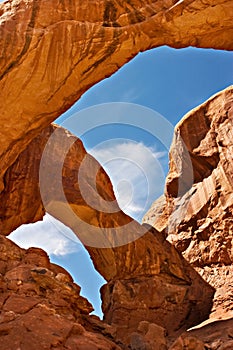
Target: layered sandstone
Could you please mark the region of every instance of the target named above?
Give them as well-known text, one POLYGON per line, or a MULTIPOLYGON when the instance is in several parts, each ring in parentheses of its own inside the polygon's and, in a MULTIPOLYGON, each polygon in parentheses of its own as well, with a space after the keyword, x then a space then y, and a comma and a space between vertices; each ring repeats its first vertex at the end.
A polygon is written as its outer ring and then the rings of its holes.
POLYGON ((153 328, 153 324, 164 327, 166 333, 173 337, 176 332, 198 323, 206 318, 210 310, 213 290, 186 262, 173 246, 164 239, 156 230, 143 227, 123 213, 117 205, 109 178, 94 158, 87 154, 80 140, 62 128, 51 125, 32 141, 8 170, 4 179, 7 186, 1 195, 1 233, 7 235, 20 224, 34 221, 43 217, 45 206, 47 211, 71 227, 85 245, 91 256, 96 268, 108 282, 102 289, 104 320, 116 327, 115 340, 128 344, 132 341, 133 333, 137 333, 140 322, 145 320, 153 328), (45 176, 44 183, 48 184, 42 202, 41 195, 43 184, 43 176, 45 176), (83 180, 78 181, 80 169, 83 180), (45 143, 49 148, 46 154, 45 143), (58 188, 62 185, 63 194, 58 188), (81 195, 85 192, 85 198, 81 195))
POLYGON ((231 0, 184 0, 180 1, 172 0, 143 1, 135 0, 126 2, 106 0, 97 1, 63 0, 12 0, 0 4, 0 43, 1 51, 0 58, 1 124, 0 132, 1 144, 0 154, 1 172, 0 191, 5 187, 2 179, 5 172, 32 139, 62 113, 70 107, 89 87, 113 73, 138 53, 157 46, 168 45, 177 48, 188 46, 204 47, 229 50, 233 48, 232 40, 233 32, 233 5, 231 0))
MULTIPOLYGON (((186 46, 207 47, 232 50, 233 23, 233 5, 231 0, 200 1, 196 0, 143 2, 136 0, 125 2, 103 1, 13 0, 0 4, 0 83, 1 99, 0 200, 1 234, 6 235, 21 224, 40 220, 46 210, 71 227, 87 247, 97 269, 108 281, 102 291, 105 320, 116 327, 116 332, 87 315, 92 308, 79 294, 79 289, 65 272, 52 265, 43 251, 32 249, 26 252, 1 237, 1 285, 2 305, 0 332, 2 349, 29 348, 43 348, 118 349, 111 339, 129 344, 132 349, 167 349, 167 332, 170 338, 177 332, 205 319, 209 314, 213 290, 157 231, 139 225, 119 210, 108 178, 97 162, 86 153, 80 141, 64 130, 50 125, 53 120, 72 105, 90 86, 113 73, 139 52, 165 44, 178 48, 186 46), (41 168, 40 164, 45 144, 54 132, 59 142, 52 144, 41 168), (84 162, 81 179, 76 180, 81 166, 84 162)), ((225 276, 231 280, 231 216, 232 172, 230 158, 231 146, 231 88, 199 108, 194 116, 178 126, 171 159, 171 171, 167 181, 167 196, 157 204, 160 220, 155 226, 162 232, 171 227, 177 246, 205 278, 218 288, 213 308, 215 317, 220 317, 220 305, 224 304, 223 312, 231 312, 231 297, 225 276), (188 164, 195 168, 193 180, 184 171, 188 164), (179 223, 172 213, 175 205, 181 209, 179 223), (188 153, 184 147, 182 137, 187 144, 188 153), (186 213, 186 205, 190 200, 191 205, 186 213), (179 167, 175 162, 180 158, 179 167), (165 201, 168 210, 164 210, 165 201)), ((200 347, 209 340, 195 333, 193 343, 185 333, 178 341, 178 346, 200 347)), ((227 340, 232 336, 227 331, 227 340)))
POLYGON ((89 302, 84 298, 80 296, 80 287, 75 284, 69 274, 62 268, 51 263, 47 255, 43 250, 36 248, 31 248, 27 250, 22 249, 6 238, 0 235, 0 306, 1 310, 0 317, 0 350, 21 349, 25 350, 52 349, 75 349, 96 350, 100 349, 107 350, 121 350, 112 339, 113 329, 88 315, 93 309, 89 302))
MULTIPOLYGON (((167 239, 174 244, 187 260, 191 263, 204 279, 216 289, 212 311, 210 317, 213 322, 213 329, 217 329, 219 325, 223 325, 219 334, 212 337, 211 342, 217 342, 223 347, 215 347, 211 344, 209 349, 231 349, 232 344, 230 334, 228 340, 231 345, 222 345, 225 341, 223 336, 224 322, 216 321, 232 317, 233 311, 232 285, 233 281, 232 259, 233 209, 233 169, 232 165, 233 143, 232 131, 233 121, 233 87, 229 87, 211 98, 206 102, 186 115, 176 127, 174 139, 170 152, 170 168, 166 182, 166 192, 164 196, 154 203, 144 218, 144 222, 149 223, 160 231, 167 235, 167 239)), ((185 349, 185 340, 180 339, 174 349, 185 349)), ((202 330, 194 334, 200 335, 202 330)), ((212 325, 209 325, 207 329, 211 329, 212 325)), ((186 340, 190 335, 185 335, 186 340)), ((232 324, 229 320, 227 324, 232 324)))

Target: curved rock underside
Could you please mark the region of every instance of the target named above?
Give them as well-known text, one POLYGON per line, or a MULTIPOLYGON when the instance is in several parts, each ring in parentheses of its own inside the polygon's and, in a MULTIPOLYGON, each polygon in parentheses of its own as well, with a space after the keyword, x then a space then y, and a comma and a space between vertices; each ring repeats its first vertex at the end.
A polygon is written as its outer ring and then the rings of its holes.
MULTIPOLYGON (((147 226, 141 226, 119 210, 109 179, 96 161, 86 153, 80 141, 68 132, 49 123, 72 105, 90 86, 113 73, 139 52, 162 45, 168 45, 178 48, 192 46, 231 50, 233 33, 233 2, 224 0, 142 1, 105 1, 13 0, 0 4, 0 47, 1 135, 0 226, 1 234, 6 235, 23 223, 33 222, 42 218, 46 210, 72 228, 88 249, 96 268, 108 281, 102 290, 103 306, 106 324, 87 314, 92 310, 90 304, 79 295, 79 289, 64 270, 50 263, 45 253, 38 249, 22 250, 3 236, 0 242, 0 298, 1 306, 0 325, 1 349, 29 348, 60 349, 126 349, 165 350, 171 341, 190 326, 198 324, 209 316, 213 290, 158 231, 166 232, 166 224, 174 221, 171 215, 173 205, 182 200, 180 208, 186 208, 187 195, 192 203, 191 220, 184 211, 172 237, 179 237, 176 244, 203 277, 217 288, 213 308, 213 316, 220 319, 220 305, 224 304, 223 311, 231 316, 231 293, 226 296, 222 280, 231 279, 231 180, 230 137, 231 89, 227 90, 192 113, 177 127, 186 143, 194 169, 194 185, 189 183, 191 177, 181 178, 184 185, 177 192, 177 184, 185 162, 180 162, 180 169, 176 166, 180 151, 188 159, 178 132, 171 155, 171 170, 168 177, 166 199, 169 212, 163 211, 162 200, 158 206, 161 220, 156 230, 147 226), (51 145, 48 156, 44 158, 44 146, 51 135, 56 135, 55 144, 51 145), (212 238, 218 245, 212 244, 213 254, 208 251, 207 239, 211 242, 212 238), (48 185, 41 197, 39 180, 48 185), (81 179, 77 180, 81 164, 85 164, 81 179), (190 244, 195 253, 192 259, 187 250, 190 244), (199 200, 194 193, 206 193, 199 200), (68 212, 67 208, 72 208, 76 219, 68 212), (40 167, 42 154, 45 167, 40 167), (192 119, 201 120, 197 125, 192 119), (216 146, 216 134, 220 140, 216 146), (66 154, 67 145, 71 147, 66 154), (62 187, 64 191, 56 191, 62 187), (222 279, 216 277, 217 272, 222 279)), ((216 340, 229 343, 231 319, 227 324, 213 324, 217 329, 215 338, 208 338, 209 324, 198 330, 182 334, 171 349, 204 349, 207 345, 217 350, 216 340), (224 338, 220 333, 224 326, 228 333, 224 338)))
POLYGON ((12 164, 19 154, 34 137, 74 103, 90 86, 112 74, 138 53, 145 50, 163 45, 167 45, 177 48, 191 46, 229 50, 233 49, 233 25, 232 21, 233 13, 233 5, 231 0, 184 0, 180 1, 172 0, 143 1, 136 0, 126 1, 102 0, 98 1, 88 0, 62 0, 12 0, 0 4, 0 80, 1 102, 1 127, 0 132, 1 144, 0 153, 1 171, 0 192, 4 186, 2 178, 7 168, 12 164))
MULTIPOLYGON (((106 322, 114 326, 113 338, 122 347, 122 343, 131 344, 132 350, 135 344, 160 344, 164 349, 174 337, 184 329, 207 318, 211 305, 212 290, 194 272, 163 237, 160 233, 151 229, 145 234, 145 230, 140 234, 142 227, 120 211, 117 205, 109 178, 94 159, 86 153, 80 140, 62 128, 51 125, 32 141, 8 170, 4 178, 6 188, 1 195, 1 232, 6 235, 22 223, 31 222, 42 218, 45 204, 49 212, 70 226, 85 243, 85 230, 83 234, 80 225, 72 225, 68 216, 61 216, 66 203, 57 190, 59 185, 55 176, 61 159, 65 158, 62 173, 62 180, 65 198, 78 217, 92 227, 108 228, 104 237, 100 236, 99 244, 105 240, 109 232, 123 225, 125 234, 130 237, 131 229, 139 238, 133 242, 118 248, 103 248, 87 247, 97 269, 109 282, 102 288, 103 309, 106 322), (39 180, 40 157, 45 154, 45 144, 50 140, 50 153, 45 159, 45 166, 49 184, 43 204, 40 197, 39 180), (104 213, 94 209, 100 197, 108 203, 112 203, 116 213, 104 213), (82 173, 85 183, 76 180, 82 163, 82 173), (67 141, 70 149, 64 158, 64 152, 67 148, 67 141), (54 144, 51 144, 51 135, 55 135, 54 144), (80 193, 85 193, 85 201, 80 193)), ((159 206, 160 219, 152 224, 165 234, 172 232, 169 237, 185 255, 206 280, 216 288, 216 292, 209 325, 204 326, 198 331, 192 331, 182 335, 170 349, 198 348, 202 349, 206 344, 215 350, 216 341, 220 344, 231 344, 231 321, 216 321, 231 317, 232 303, 231 290, 232 270, 231 261, 224 258, 227 254, 231 260, 231 231, 222 229, 221 222, 225 228, 224 219, 230 224, 231 208, 231 151, 232 110, 233 88, 230 87, 189 113, 177 126, 170 157, 170 170, 167 180, 166 209, 163 213, 160 199, 159 206), (208 223, 211 217, 213 226, 219 227, 217 231, 212 230, 204 240, 200 235, 205 219, 208 223), (190 182, 190 173, 185 172, 188 162, 187 149, 193 169, 193 186, 190 182), (193 253, 186 256, 186 251, 180 248, 187 245, 186 233, 193 253), (220 330, 210 337, 206 336, 212 327, 220 330), (218 257, 218 261, 210 263, 209 260, 213 253, 218 257), (208 255, 206 249, 202 250, 204 244, 214 250, 208 255), (221 237, 227 240, 226 244, 216 244, 221 237), (223 332, 225 323, 229 329, 229 334, 223 332), (207 189, 212 191, 209 199, 207 189), (220 192, 216 193, 215 183, 220 192), (174 210, 178 206, 178 215, 174 210), (224 144, 228 145, 223 152, 224 144), (201 258, 202 263, 197 264, 201 258)), ((154 219, 152 206, 150 220, 154 219)))
MULTIPOLYGON (((157 230, 166 235, 168 240, 175 246, 207 282, 211 284, 216 290, 213 306, 209 320, 215 321, 229 318, 233 316, 232 292, 233 274, 232 264, 233 260, 232 250, 233 228, 233 136, 233 87, 229 87, 189 113, 180 121, 176 128, 174 137, 170 152, 170 168, 166 182, 166 194, 154 203, 149 211, 144 217, 143 222, 152 224, 157 230)), ((208 339, 212 343, 219 341, 211 349, 220 349, 221 339, 216 339, 206 336, 205 329, 211 329, 211 325, 203 328, 203 337, 208 344, 208 339)), ((214 322, 213 329, 217 329, 220 324, 219 338, 224 329, 224 322, 214 322)), ((225 349, 232 349, 232 339, 229 332, 228 340, 231 344, 225 349)), ((183 349, 181 339, 174 349, 183 349)), ((189 332, 200 336, 201 331, 189 332)), ((227 321, 227 325, 232 325, 231 321, 227 321)), ((189 335, 185 335, 186 342, 189 336, 189 335)))
POLYGON ((1 196, 2 209, 0 210, 2 234, 7 235, 20 224, 42 219, 45 205, 48 212, 72 228, 77 235, 84 243, 92 258, 96 268, 108 282, 102 289, 103 309, 106 322, 116 327, 115 339, 124 343, 129 344, 137 333, 140 320, 154 328, 158 323, 170 337, 174 337, 177 332, 192 325, 197 324, 208 316, 212 303, 213 289, 196 273, 167 241, 153 229, 146 229, 123 213, 117 205, 109 178, 94 158, 87 154, 80 140, 61 127, 51 125, 35 138, 20 155, 12 166, 7 170, 4 180, 6 187, 1 196), (39 179, 44 176, 39 173, 39 169, 42 165, 48 185, 43 204, 40 196, 39 179), (65 157, 62 170, 62 183, 65 196, 61 196, 58 190, 60 184, 56 177, 61 160, 68 145, 69 150, 65 157), (100 205, 104 209, 104 203, 113 204, 114 213, 105 213, 94 208, 101 199, 106 200, 100 205), (45 158, 45 162, 40 166, 41 157, 44 156, 46 143, 50 145, 49 152, 45 158), (130 237, 133 242, 117 247, 122 241, 122 236, 130 237), (76 220, 68 214, 68 207, 74 211, 76 220), (105 241, 109 241, 114 238, 106 248, 100 248, 105 241), (78 180, 81 166, 83 182, 78 180), (85 192, 85 200, 81 196, 85 192), (117 228, 123 228, 118 233, 117 228))

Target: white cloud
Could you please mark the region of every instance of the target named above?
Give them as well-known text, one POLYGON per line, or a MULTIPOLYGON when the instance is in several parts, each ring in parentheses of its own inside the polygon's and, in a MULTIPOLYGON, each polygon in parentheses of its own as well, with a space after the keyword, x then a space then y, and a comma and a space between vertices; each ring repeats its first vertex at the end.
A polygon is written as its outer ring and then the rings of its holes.
POLYGON ((161 161, 165 154, 165 152, 159 152, 153 147, 148 147, 141 142, 139 143, 131 140, 119 139, 115 139, 106 141, 88 151, 99 161, 109 175, 112 181, 117 200, 121 208, 128 214, 136 219, 141 220, 144 214, 149 208, 152 202, 163 193, 164 187, 165 175, 162 168, 161 161))
MULTIPOLYGON (((150 206, 153 201, 163 193, 165 177, 161 163, 165 154, 164 152, 159 152, 153 147, 148 147, 141 142, 139 143, 131 140, 119 139, 106 141, 89 151, 103 166, 109 175, 113 184, 115 193, 120 206, 127 214, 140 221, 143 216, 150 206)), ((23 225, 16 230, 12 232, 9 238, 23 248, 36 247, 42 248, 50 255, 62 256, 81 250, 81 244, 77 237, 70 229, 48 214, 45 214, 43 220, 33 224, 23 225)))
POLYGON ((54 218, 47 213, 42 220, 33 224, 22 225, 10 234, 8 237, 9 238, 21 247, 26 249, 30 247, 36 247, 44 249, 49 255, 53 254, 54 255, 61 256, 81 250, 81 243, 75 235, 70 229, 54 218))

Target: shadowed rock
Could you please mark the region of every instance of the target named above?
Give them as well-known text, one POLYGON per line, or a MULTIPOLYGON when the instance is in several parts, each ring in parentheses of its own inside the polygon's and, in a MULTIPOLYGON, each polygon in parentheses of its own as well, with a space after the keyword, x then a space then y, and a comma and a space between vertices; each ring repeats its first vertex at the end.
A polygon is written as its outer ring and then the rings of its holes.
POLYGON ((84 298, 80 296, 80 287, 74 283, 70 275, 62 268, 51 263, 47 255, 43 250, 36 248, 31 248, 27 250, 22 249, 6 238, 0 235, 0 306, 1 310, 0 317, 0 346, 1 350, 17 349, 30 350, 44 349, 45 350, 54 348, 59 349, 89 349, 96 350, 100 349, 109 350, 121 350, 112 339, 112 334, 114 334, 114 329, 100 321, 95 316, 93 321, 93 316, 87 316, 93 309, 89 302, 84 298))
MULTIPOLYGON (((173 142, 170 152, 170 168, 166 183, 166 192, 164 196, 154 203, 149 211, 145 216, 143 221, 152 225, 158 230, 166 235, 168 239, 196 269, 202 277, 216 289, 213 306, 210 317, 210 321, 225 319, 232 316, 232 292, 233 274, 232 263, 233 259, 232 250, 233 218, 233 169, 232 165, 233 143, 232 133, 233 119, 233 87, 229 87, 211 98, 205 103, 188 113, 177 125, 173 142), (192 182, 185 191, 179 191, 179 185, 185 189, 187 181, 183 184, 190 174, 190 168, 192 172, 192 182), (181 155, 188 150, 189 162, 181 155)), ((222 330, 212 338, 220 344, 225 343, 222 330)), ((184 349, 181 345, 183 340, 181 338, 178 343, 174 345, 174 349, 184 349)), ((214 329, 218 327, 221 323, 216 322, 214 329)), ((188 339, 185 334, 183 346, 188 339)), ((231 348, 232 345, 226 345, 226 349, 231 348)), ((218 348, 211 345, 210 349, 218 348)), ((219 349, 225 349, 223 345, 219 349)))
POLYGON ((109 76, 140 52, 163 45, 179 48, 190 46, 221 49, 229 50, 233 48, 232 38, 233 34, 233 6, 231 0, 221 0, 209 1, 189 0, 177 1, 173 0, 141 1, 137 0, 129 1, 121 1, 63 0, 13 0, 0 4, 0 45, 1 49, 0 60, 1 121, 0 136, 1 140, 0 157, 1 168, 0 179, 0 192, 4 186, 2 178, 7 168, 12 164, 19 154, 37 134, 71 106, 90 87, 99 81, 109 76))
POLYGON ((107 175, 94 158, 87 154, 80 140, 61 127, 50 126, 32 141, 8 170, 5 177, 7 186, 1 195, 2 208, 0 214, 2 218, 0 231, 6 235, 21 224, 34 221, 42 218, 44 213, 44 205, 48 212, 67 225, 71 227, 86 247, 96 268, 108 282, 102 289, 104 318, 106 322, 116 327, 116 339, 126 343, 130 343, 130 334, 136 331, 140 322, 145 321, 163 326, 170 335, 197 323, 207 318, 211 307, 213 291, 187 263, 169 242, 154 229, 139 224, 121 211, 117 204, 110 181, 107 175), (82 178, 86 181, 78 181, 80 168, 82 168, 82 178), (104 212, 97 208, 97 204, 103 204, 104 212), (108 203, 111 210, 107 213, 108 203), (40 194, 43 193, 43 204, 40 194), (43 162, 39 164, 42 156, 43 162), (82 193, 86 194, 84 199, 82 193))
MULTIPOLYGON (((71 227, 87 247, 97 269, 109 281, 102 291, 106 322, 116 325, 116 334, 98 321, 83 315, 91 310, 90 305, 80 297, 78 287, 67 281, 67 273, 57 273, 41 251, 32 251, 33 259, 25 263, 26 252, 10 245, 6 238, 1 238, 1 289, 3 297, 0 331, 2 349, 28 348, 85 349, 118 349, 117 345, 102 337, 120 339, 135 349, 141 342, 141 348, 150 347, 154 332, 160 327, 171 336, 176 332, 199 322, 208 316, 213 291, 164 238, 155 230, 141 226, 119 210, 109 179, 93 158, 87 155, 80 141, 62 129, 48 125, 71 106, 89 87, 113 73, 141 51, 163 45, 179 48, 187 46, 206 47, 229 50, 233 47, 232 1, 222 0, 200 2, 196 0, 143 2, 135 0, 124 2, 106 1, 12 0, 0 5, 0 36, 1 58, 0 63, 1 119, 0 178, 1 204, 0 208, 1 234, 6 235, 23 223, 34 222, 42 218, 45 209, 71 227), (58 141, 44 160, 49 176, 43 172, 39 175, 40 163, 46 141, 58 129, 58 141), (81 184, 76 178, 85 157, 86 161, 81 184), (47 184, 41 198, 39 180, 47 184), (68 153, 64 155, 64 150, 70 140, 74 141, 68 153), (146 322, 147 330, 141 331, 141 321, 146 322), (85 193, 85 200, 80 190, 80 184, 85 193), (46 332, 40 326, 44 323, 46 332), (57 179, 57 171, 62 173, 57 179)), ((181 219, 190 226, 183 226, 179 249, 186 253, 187 258, 216 286, 216 282, 205 268, 220 263, 224 269, 231 263, 228 236, 231 232, 231 217, 225 209, 231 208, 231 166, 229 161, 230 133, 229 122, 230 110, 229 90, 224 93, 225 100, 218 97, 205 105, 204 111, 200 106, 199 124, 192 122, 192 128, 182 129, 182 137, 189 135, 190 140, 187 144, 194 170, 194 189, 188 176, 182 178, 182 191, 178 192, 179 172, 186 163, 188 153, 183 153, 178 173, 173 165, 167 183, 167 212, 163 212, 163 200, 157 207, 161 213, 159 231, 165 229, 175 201, 180 194, 185 204, 191 196, 192 207, 185 216, 181 211, 181 219), (214 230, 214 241, 210 255, 206 242, 214 230), (218 222, 220 233, 215 222, 220 205, 225 213, 218 222), (211 126, 211 115, 213 111, 217 116, 215 128, 211 126), (219 130, 219 142, 216 147, 214 131, 219 130), (198 218, 194 223, 187 215, 198 218), (196 195, 204 192, 205 196, 200 198, 196 195), (193 241, 193 259, 190 245, 193 241)), ((176 134, 179 148, 183 152, 182 139, 176 134)), ((165 347, 164 339, 160 337, 160 346, 165 347)))

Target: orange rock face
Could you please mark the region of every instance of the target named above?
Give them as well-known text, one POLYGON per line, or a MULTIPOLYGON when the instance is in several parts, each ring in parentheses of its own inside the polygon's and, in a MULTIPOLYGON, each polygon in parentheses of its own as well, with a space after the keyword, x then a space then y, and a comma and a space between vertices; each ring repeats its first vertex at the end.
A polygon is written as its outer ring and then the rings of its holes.
MULTIPOLYGON (((186 115, 177 126, 172 146, 170 152, 170 170, 167 178, 165 196, 154 204, 144 218, 144 222, 150 223, 160 231, 168 235, 168 240, 174 244, 187 260, 191 263, 204 279, 216 289, 212 311, 210 317, 212 321, 232 317, 232 289, 233 273, 232 269, 233 197, 233 172, 232 163, 233 141, 232 137, 233 115, 233 87, 229 87, 186 115)), ((226 342, 220 333, 214 338, 221 343, 226 342)), ((180 344, 173 349, 183 349, 180 344)), ((221 323, 216 323, 215 328, 221 323)))
MULTIPOLYGON (((13 0, 0 4, 0 42, 1 52, 0 56, 1 126, 0 130, 1 146, 0 152, 1 172, 1 179, 7 169, 31 140, 62 113, 70 107, 89 87, 113 73, 138 53, 157 46, 166 45, 178 48, 187 46, 206 47, 229 50, 233 48, 232 38, 233 34, 233 5, 231 0, 210 0, 203 2, 196 0, 186 0, 180 1, 172 0, 144 1, 134 0, 130 2, 103 0, 97 2, 89 0, 82 1, 78 0, 70 1, 48 0, 13 0)), ((5 185, 0 181, 0 191, 5 185)))
POLYGON ((93 309, 87 300, 79 295, 80 287, 75 284, 69 274, 62 268, 50 263, 47 255, 43 250, 35 248, 31 248, 27 250, 21 249, 5 237, 0 236, 0 305, 1 309, 0 320, 0 337, 1 341, 0 346, 1 350, 17 349, 20 348, 26 350, 50 349, 54 348, 59 349, 93 349, 116 350, 120 349, 111 339, 112 328, 97 320, 92 321, 92 317, 88 315, 93 309))
MULTIPOLYGON (((171 337, 179 330, 201 322, 208 316, 212 303, 213 290, 186 262, 170 243, 166 241, 153 228, 149 231, 130 218, 120 210, 116 202, 110 181, 107 175, 95 160, 87 154, 79 140, 61 127, 50 126, 32 141, 8 170, 5 177, 6 189, 1 196, 2 207, 1 216, 1 232, 7 235, 20 224, 37 220, 43 216, 45 206, 49 213, 55 216, 72 228, 77 235, 84 243, 92 258, 96 268, 108 282, 102 289, 104 320, 116 328, 115 340, 128 344, 134 339, 133 333, 138 331, 139 323, 144 320, 150 324, 157 324, 165 328, 171 337), (50 148, 51 153, 45 159, 45 174, 49 174, 47 181, 49 185, 46 189, 46 195, 42 201, 40 196, 39 179, 40 158, 44 155, 45 145, 51 135, 55 135, 55 141, 50 148), (65 196, 63 197, 58 190, 60 184, 56 177, 63 152, 67 147, 67 143, 72 145, 65 157, 61 175, 61 180, 65 196), (111 213, 102 212, 95 209, 96 201, 102 199, 114 206, 115 212, 111 213), (83 161, 85 165, 81 175, 85 178, 85 183, 78 182, 78 173, 83 161), (67 211, 68 207, 72 208, 77 220, 73 222, 67 211), (122 232, 127 237, 131 237, 127 244, 122 245, 122 232), (85 194, 86 201, 82 198, 81 187, 85 194), (94 239, 90 240, 90 233, 95 234, 94 239), (103 247, 104 240, 111 243, 103 247), (31 198, 35 199, 31 206, 31 198), (94 242, 93 246, 86 242, 94 242), (99 169, 96 178, 96 168, 99 169), (117 228, 122 229, 118 233, 117 228), (114 235, 114 241, 111 240, 114 235)), ((147 338, 146 334, 140 335, 145 343, 147 338)))
MULTIPOLYGON (((119 210, 109 179, 96 161, 86 153, 80 141, 67 132, 49 124, 67 109, 92 85, 113 73, 140 51, 163 45, 179 48, 186 46, 207 47, 229 50, 233 48, 233 4, 231 0, 202 1, 196 0, 163 0, 142 2, 137 0, 123 2, 105 1, 11 0, 0 5, 0 45, 1 49, 0 72, 1 109, 0 188, 0 229, 2 236, 0 243, 0 300, 1 306, 0 325, 1 349, 65 349, 106 350, 124 348, 154 350, 167 348, 168 342, 180 332, 208 317, 212 303, 213 290, 160 233, 145 226, 141 226, 119 210), (46 210, 72 228, 86 246, 97 269, 108 281, 102 290, 105 319, 113 328, 88 315, 92 309, 88 302, 79 295, 79 288, 64 270, 51 264, 43 251, 36 249, 22 250, 4 237, 21 224, 38 221, 46 210), (57 140, 47 157, 42 157, 46 142, 56 130, 57 140), (85 157, 85 166, 78 182, 77 177, 85 157), (41 158, 48 172, 42 171, 41 158), (104 210, 110 206, 113 212, 104 210)), ((202 275, 216 288, 212 317, 220 317, 221 311, 231 314, 230 289, 225 282, 227 277, 231 282, 232 180, 232 89, 228 89, 193 112, 178 125, 171 154, 171 168, 167 181, 166 197, 156 204, 159 220, 153 223, 158 231, 169 232, 169 238, 202 275), (172 214, 174 207, 181 208, 178 219, 172 214), (195 171, 186 175, 187 163, 195 171), (187 153, 182 140, 186 143, 187 153)), ((172 345, 174 349, 192 348, 201 349, 207 345, 217 349, 215 338, 207 339, 205 333, 184 334, 172 345)), ((228 330, 227 339, 229 348, 231 334, 228 330)), ((153 208, 147 220, 151 223, 153 208)))
POLYGON ((207 349, 216 350, 218 349, 223 350, 231 350, 233 347, 232 335, 233 323, 232 319, 227 320, 219 320, 199 327, 183 334, 169 347, 169 350, 185 350, 183 349, 190 350, 194 349, 197 350, 203 350, 207 349))

